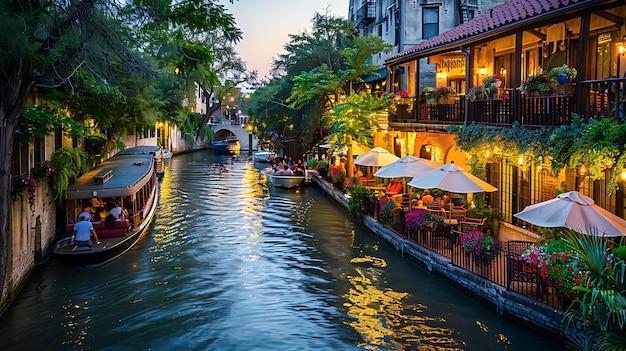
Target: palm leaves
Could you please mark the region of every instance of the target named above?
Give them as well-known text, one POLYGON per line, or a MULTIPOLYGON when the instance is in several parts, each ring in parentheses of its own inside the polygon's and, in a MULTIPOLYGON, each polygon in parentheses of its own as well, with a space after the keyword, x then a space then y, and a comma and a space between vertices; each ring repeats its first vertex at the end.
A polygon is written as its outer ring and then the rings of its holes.
POLYGON ((626 332, 624 328, 626 324, 626 263, 618 257, 612 254, 607 240, 599 235, 585 235, 579 234, 574 231, 566 231, 564 235, 568 246, 579 254, 579 258, 584 262, 588 268, 587 274, 582 286, 573 288, 581 292, 581 297, 572 304, 565 313, 562 321, 568 332, 567 336, 571 347, 580 350, 623 350, 624 340, 626 340, 626 332))

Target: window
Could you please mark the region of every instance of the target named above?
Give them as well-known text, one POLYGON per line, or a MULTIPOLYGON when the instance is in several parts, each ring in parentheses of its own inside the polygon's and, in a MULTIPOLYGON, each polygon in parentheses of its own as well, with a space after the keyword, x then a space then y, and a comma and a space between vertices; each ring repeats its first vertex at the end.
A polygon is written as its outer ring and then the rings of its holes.
POLYGON ((424 7, 422 13, 423 17, 422 26, 423 39, 428 39, 438 35, 439 33, 439 15, 437 7, 424 7))

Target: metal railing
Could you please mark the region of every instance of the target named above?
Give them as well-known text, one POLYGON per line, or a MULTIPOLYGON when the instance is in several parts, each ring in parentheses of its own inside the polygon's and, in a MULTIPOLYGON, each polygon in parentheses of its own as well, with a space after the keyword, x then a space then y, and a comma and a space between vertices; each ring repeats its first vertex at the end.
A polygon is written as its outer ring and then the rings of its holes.
POLYGON ((585 119, 619 118, 623 120, 626 107, 626 78, 609 78, 611 79, 582 81, 577 85, 557 86, 546 96, 526 96, 516 89, 505 89, 500 92, 498 99, 489 99, 472 101, 466 100, 464 96, 456 96, 453 103, 445 104, 429 104, 426 99, 418 99, 412 98, 409 105, 404 104, 391 109, 389 123, 412 123, 454 125, 465 123, 465 109, 467 104, 467 123, 474 123, 482 125, 510 125, 517 123, 529 127, 536 127, 546 126, 555 127, 563 125, 569 125, 572 121, 572 113, 578 112, 585 119))
POLYGON ((521 254, 531 246, 533 242, 517 241, 508 241, 488 255, 475 255, 463 249, 461 242, 461 237, 464 233, 455 229, 455 226, 447 226, 435 228, 425 228, 414 231, 406 230, 404 211, 397 215, 389 218, 379 218, 379 207, 376 201, 369 209, 367 214, 377 219, 384 225, 406 239, 424 248, 450 259, 453 264, 504 288, 555 308, 565 310, 569 305, 569 300, 565 298, 549 285, 546 280, 542 279, 538 268, 526 263, 521 254))

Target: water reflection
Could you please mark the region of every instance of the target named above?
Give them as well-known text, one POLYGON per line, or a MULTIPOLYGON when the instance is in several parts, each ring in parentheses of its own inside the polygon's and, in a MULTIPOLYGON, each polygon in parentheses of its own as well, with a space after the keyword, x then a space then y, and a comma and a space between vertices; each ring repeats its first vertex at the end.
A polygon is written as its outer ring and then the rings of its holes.
POLYGON ((558 343, 509 322, 398 254, 347 217, 345 211, 314 187, 287 190, 270 187, 252 163, 213 157, 209 151, 173 157, 161 185, 158 214, 151 235, 143 238, 136 248, 110 264, 96 269, 72 269, 52 262, 35 273, 19 298, 0 320, 3 350, 48 349, 115 350, 287 350, 525 350, 527 341, 532 339, 538 349, 559 349, 558 343))

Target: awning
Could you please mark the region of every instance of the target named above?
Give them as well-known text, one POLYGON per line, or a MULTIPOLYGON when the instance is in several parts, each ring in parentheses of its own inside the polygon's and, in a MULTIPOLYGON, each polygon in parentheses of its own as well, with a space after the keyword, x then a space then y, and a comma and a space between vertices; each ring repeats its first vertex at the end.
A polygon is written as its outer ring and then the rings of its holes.
POLYGON ((386 79, 388 73, 387 69, 383 67, 373 72, 375 72, 375 73, 362 76, 363 81, 367 83, 379 80, 386 79))

